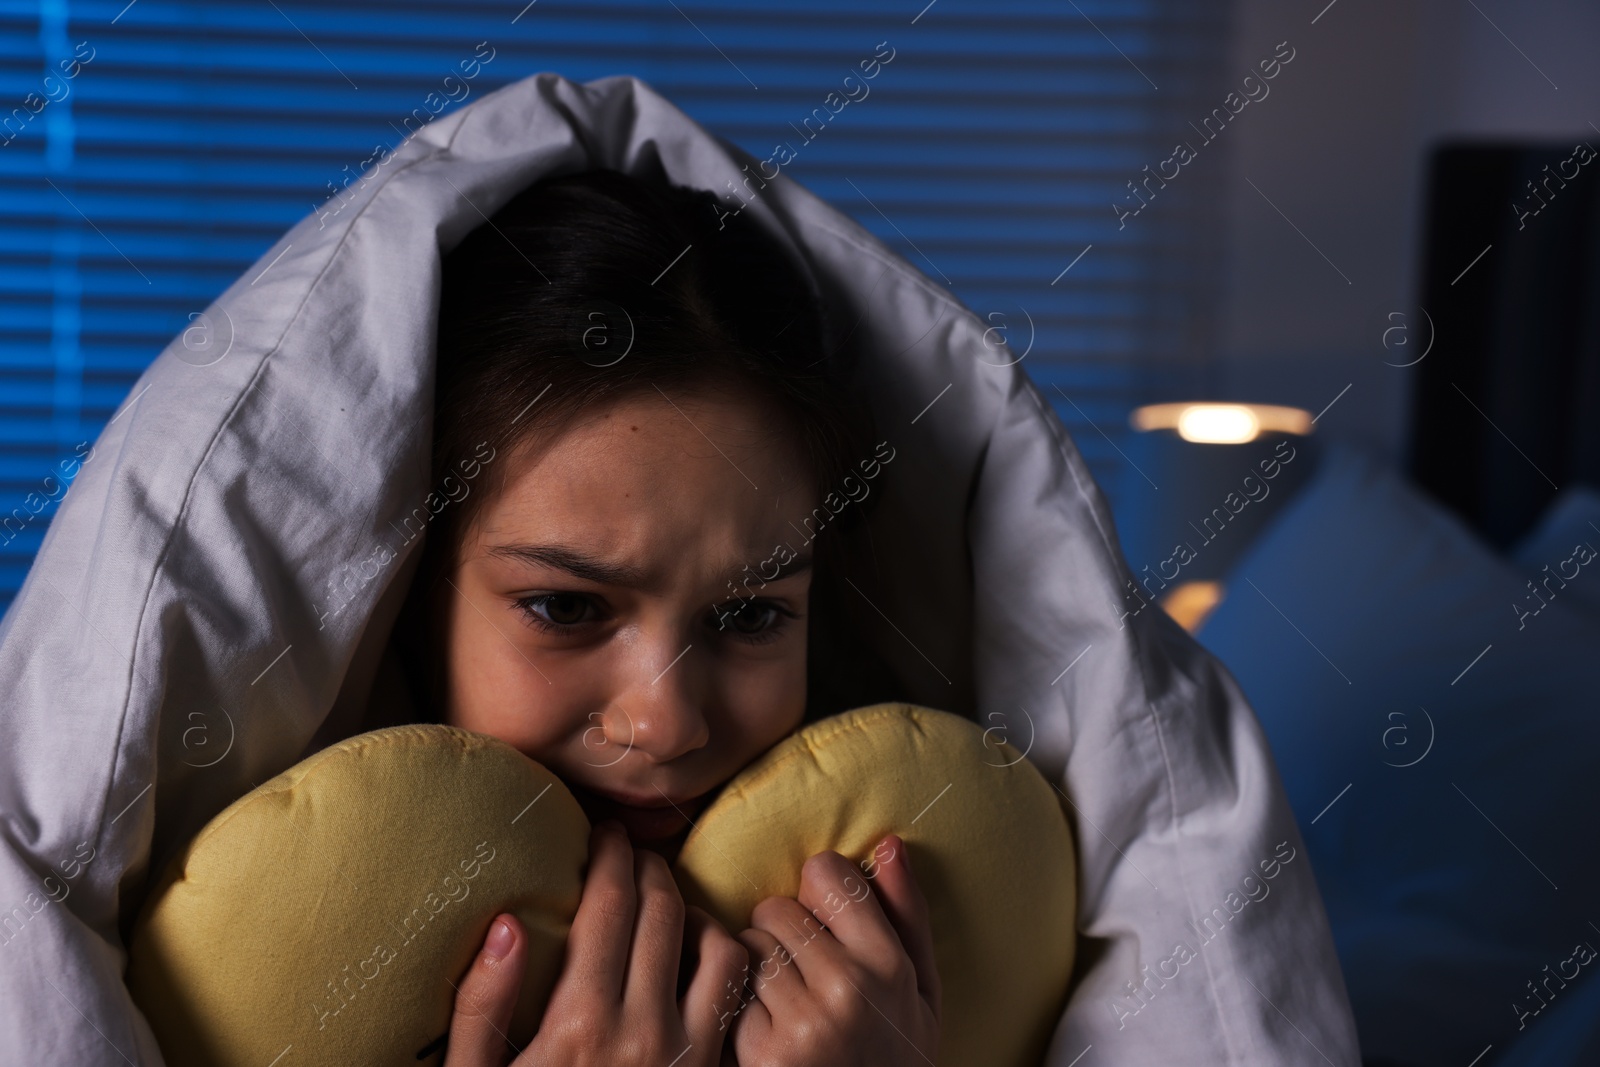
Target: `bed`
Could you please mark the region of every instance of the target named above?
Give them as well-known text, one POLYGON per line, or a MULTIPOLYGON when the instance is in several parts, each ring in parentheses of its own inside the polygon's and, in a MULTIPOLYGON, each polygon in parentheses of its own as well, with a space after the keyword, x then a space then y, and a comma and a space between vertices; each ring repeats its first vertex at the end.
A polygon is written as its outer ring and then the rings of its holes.
POLYGON ((1226 574, 1224 599, 1198 627, 1198 638, 1227 664, 1251 701, 1272 746, 1323 892, 1368 1067, 1600 1063, 1600 909, 1594 904, 1600 887, 1600 811, 1591 788, 1599 744, 1600 498, 1600 394, 1600 215, 1592 176, 1551 184, 1542 211, 1529 211, 1531 183, 1574 170, 1572 145, 1450 144, 1433 154, 1421 306, 1436 333, 1428 356, 1418 343, 1395 372, 1412 374, 1414 423, 1404 467, 1337 442, 1315 447, 1315 472, 1276 512, 1226 574))

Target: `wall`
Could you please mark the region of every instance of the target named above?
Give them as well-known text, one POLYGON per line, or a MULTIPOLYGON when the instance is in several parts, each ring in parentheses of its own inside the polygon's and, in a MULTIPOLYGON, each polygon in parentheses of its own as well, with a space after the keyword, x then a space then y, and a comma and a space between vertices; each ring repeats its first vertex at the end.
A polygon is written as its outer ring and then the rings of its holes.
MULTIPOLYGON (((1387 327, 1419 321, 1414 309, 1427 146, 1446 136, 1599 141, 1600 77, 1600 6, 1575 0, 1354 0, 1277 2, 1236 0, 1231 56, 1241 77, 1285 39, 1296 49, 1295 59, 1274 81, 1272 94, 1231 123, 1226 202, 1227 268, 1219 326, 1219 350, 1206 387, 1218 397, 1293 403, 1317 412, 1350 386, 1317 426, 1329 436, 1366 443, 1398 462, 1404 453, 1409 383, 1406 371, 1385 365, 1413 358, 1381 343, 1387 327)), ((1390 333, 1391 346, 1407 335, 1390 333)))

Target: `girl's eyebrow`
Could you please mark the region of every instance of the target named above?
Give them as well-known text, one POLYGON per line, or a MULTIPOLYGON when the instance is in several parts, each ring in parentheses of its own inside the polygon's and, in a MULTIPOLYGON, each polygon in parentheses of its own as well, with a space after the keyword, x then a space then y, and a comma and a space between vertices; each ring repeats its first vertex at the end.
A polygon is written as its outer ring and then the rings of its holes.
MULTIPOLYGON (((639 567, 595 557, 571 546, 512 543, 488 547, 486 553, 534 565, 550 567, 564 571, 578 578, 602 584, 638 588, 646 583, 647 575, 639 567)), ((756 568, 744 567, 738 571, 739 576, 748 571, 757 575, 765 585, 811 569, 813 561, 812 553, 807 552, 794 555, 776 568, 776 572, 769 576, 761 572, 771 562, 770 558, 756 568)))
POLYGON ((741 576, 745 570, 752 570, 766 583, 775 582, 798 573, 803 573, 811 568, 813 561, 812 553, 807 552, 793 555, 786 562, 777 565, 775 573, 769 577, 761 573, 761 568, 772 562, 770 557, 762 562, 757 568, 752 569, 747 567, 740 572, 741 576))
POLYGON ((643 586, 646 575, 640 568, 598 558, 571 547, 555 545, 512 544, 489 546, 487 553, 539 566, 551 567, 565 571, 578 578, 604 584, 632 587, 643 586))

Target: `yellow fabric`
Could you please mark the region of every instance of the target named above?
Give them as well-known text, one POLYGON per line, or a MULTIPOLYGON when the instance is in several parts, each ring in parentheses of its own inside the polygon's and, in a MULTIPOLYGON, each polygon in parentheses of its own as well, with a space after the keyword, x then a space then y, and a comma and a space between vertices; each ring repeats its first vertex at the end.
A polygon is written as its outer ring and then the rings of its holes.
MULTIPOLYGON (((538 1025, 580 897, 589 825, 575 799, 551 772, 496 739, 437 724, 375 730, 332 746, 264 784, 220 813, 172 863, 135 923, 127 981, 171 1065, 417 1064, 448 1026, 457 982, 499 911, 514 911, 533 937, 512 1039, 522 1044, 538 1025)), ((939 1067, 1037 1064, 1065 1002, 1075 945, 1075 865, 1070 831, 1054 790, 1022 755, 959 716, 905 704, 879 704, 816 722, 784 740, 730 781, 692 829, 674 870, 683 893, 738 932, 760 898, 796 894, 804 859, 831 847, 869 870, 872 847, 891 831, 903 837, 930 908, 944 996, 939 1067)))
POLYGON ((316 754, 249 793, 220 813, 177 858, 141 914, 132 939, 127 982, 172 1067, 418 1064, 417 1054, 448 1029, 457 981, 471 963, 495 914, 512 910, 529 930, 531 952, 517 1019, 520 1033, 532 1034, 559 969, 563 947, 580 899, 589 827, 578 802, 554 774, 497 739, 443 726, 400 726, 356 736, 316 754))
POLYGON ((703 906, 733 932, 746 928, 755 905, 767 895, 797 896, 804 860, 830 847, 870 871, 873 848, 889 832, 905 840, 914 874, 928 902, 943 995, 939 1067, 1018 1067, 1039 1063, 1065 1003, 1075 950, 1075 861, 1069 828, 1055 790, 1023 755, 962 717, 917 706, 893 703, 862 708, 814 723, 781 742, 730 782, 692 830, 676 863, 677 881, 687 901, 703 906))

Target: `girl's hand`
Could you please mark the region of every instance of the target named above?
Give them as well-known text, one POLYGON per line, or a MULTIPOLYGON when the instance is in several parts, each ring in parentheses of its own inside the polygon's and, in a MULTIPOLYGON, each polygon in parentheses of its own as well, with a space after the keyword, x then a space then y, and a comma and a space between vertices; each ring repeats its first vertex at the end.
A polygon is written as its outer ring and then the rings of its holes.
POLYGON ((879 845, 875 878, 881 892, 874 895, 859 870, 836 851, 821 852, 806 861, 799 898, 767 897, 752 912, 753 927, 738 936, 750 953, 754 997, 740 1010, 733 1029, 733 1050, 739 1063, 773 1067, 934 1064, 938 1047, 941 989, 936 967, 927 903, 911 873, 903 841, 891 834, 879 845))
MULTIPOLYGON (((717 1067, 726 1031, 719 1027, 722 1003, 748 966, 745 949, 701 908, 686 908, 665 860, 654 852, 633 849, 622 827, 608 822, 592 829, 588 872, 563 964, 537 1035, 515 1060, 513 1067, 541 1064, 665 1067, 717 1067), (682 998, 676 996, 681 955, 694 972, 682 998)), ((491 925, 484 948, 459 987, 445 1067, 502 1067, 509 1055, 506 1031, 515 1005, 525 962, 527 938, 515 916, 503 913, 491 925)))

